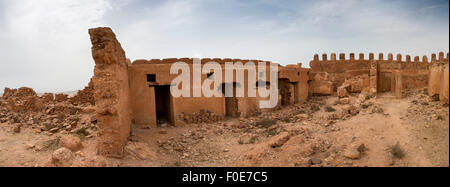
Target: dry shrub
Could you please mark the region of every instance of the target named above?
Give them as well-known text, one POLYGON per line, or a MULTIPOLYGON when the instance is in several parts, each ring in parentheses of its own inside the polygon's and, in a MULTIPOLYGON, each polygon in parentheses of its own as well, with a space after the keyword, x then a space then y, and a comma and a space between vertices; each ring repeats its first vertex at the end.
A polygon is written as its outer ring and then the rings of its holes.
POLYGON ((403 159, 406 154, 405 152, 401 147, 399 143, 398 143, 394 145, 389 148, 389 150, 391 154, 394 158, 403 159))
POLYGON ((256 123, 257 126, 267 128, 272 126, 276 124, 276 121, 272 119, 268 118, 265 118, 257 122, 256 123))

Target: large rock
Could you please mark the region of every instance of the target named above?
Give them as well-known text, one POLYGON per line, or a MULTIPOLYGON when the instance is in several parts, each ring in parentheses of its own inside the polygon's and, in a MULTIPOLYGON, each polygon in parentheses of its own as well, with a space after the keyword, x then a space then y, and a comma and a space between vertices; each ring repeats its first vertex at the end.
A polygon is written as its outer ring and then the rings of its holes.
POLYGON ((290 134, 287 132, 283 132, 278 135, 274 137, 270 140, 268 145, 273 148, 280 147, 284 145, 290 138, 290 134))
POLYGON ((350 87, 350 85, 346 84, 343 85, 337 88, 337 94, 339 98, 349 97, 348 96, 349 93, 348 90, 350 87))
POLYGON ((74 152, 75 152, 83 148, 80 138, 77 137, 72 135, 68 135, 61 137, 61 138, 59 142, 60 146, 68 149, 74 152))
POLYGON ((359 102, 363 103, 364 102, 368 99, 369 95, 368 97, 368 93, 363 92, 359 94, 358 97, 359 102))
POLYGON ((237 141, 241 144, 252 144, 256 143, 256 142, 258 138, 256 135, 246 133, 246 134, 243 135, 239 137, 239 141, 237 141))
POLYGON ((71 166, 74 158, 74 156, 73 152, 66 148, 61 148, 52 153, 51 162, 56 166, 61 166, 66 167, 71 166))
POLYGON ((361 157, 361 153, 359 152, 355 146, 351 146, 349 147, 345 150, 343 154, 344 156, 345 157, 351 159, 359 159, 361 157))
POLYGON ((350 104, 350 100, 347 96, 346 98, 340 98, 339 101, 340 104, 345 104, 343 105, 347 104, 350 104))
POLYGON ((352 144, 351 146, 347 147, 347 148, 344 152, 344 157, 351 159, 359 159, 361 156, 366 150, 367 149, 364 144, 352 144))

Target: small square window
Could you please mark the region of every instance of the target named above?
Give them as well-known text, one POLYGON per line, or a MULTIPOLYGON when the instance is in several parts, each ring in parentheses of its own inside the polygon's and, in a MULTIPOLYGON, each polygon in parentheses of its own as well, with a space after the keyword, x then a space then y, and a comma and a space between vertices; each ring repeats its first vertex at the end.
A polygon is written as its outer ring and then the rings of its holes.
POLYGON ((147 74, 147 82, 156 82, 156 75, 154 74, 147 74))

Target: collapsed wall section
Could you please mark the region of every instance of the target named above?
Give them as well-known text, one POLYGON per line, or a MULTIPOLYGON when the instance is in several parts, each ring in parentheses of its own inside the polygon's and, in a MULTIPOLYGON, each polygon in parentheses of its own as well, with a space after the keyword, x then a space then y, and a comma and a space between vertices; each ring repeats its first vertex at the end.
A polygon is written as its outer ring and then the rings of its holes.
POLYGON ((96 110, 96 115, 98 122, 98 152, 103 155, 114 157, 123 157, 123 148, 127 141, 130 133, 130 107, 128 71, 128 65, 125 53, 112 30, 109 28, 96 28, 89 30, 90 37, 92 44, 92 55, 95 62, 94 76, 92 80, 95 90, 94 95, 96 110))

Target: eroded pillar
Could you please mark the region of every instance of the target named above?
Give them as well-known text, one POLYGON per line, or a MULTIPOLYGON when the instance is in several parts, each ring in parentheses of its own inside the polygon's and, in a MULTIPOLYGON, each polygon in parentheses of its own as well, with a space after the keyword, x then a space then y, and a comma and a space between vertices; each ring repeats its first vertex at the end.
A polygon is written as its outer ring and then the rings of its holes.
POLYGON ((122 157, 124 147, 127 142, 130 132, 130 105, 128 75, 128 65, 125 53, 112 30, 109 28, 96 28, 94 29, 89 29, 89 32, 92 45, 92 55, 95 62, 95 66, 93 80, 95 90, 94 94, 96 111, 96 115, 98 123, 98 144, 97 148, 99 154, 112 157, 122 157))

